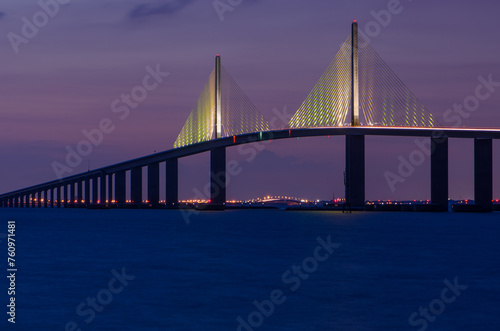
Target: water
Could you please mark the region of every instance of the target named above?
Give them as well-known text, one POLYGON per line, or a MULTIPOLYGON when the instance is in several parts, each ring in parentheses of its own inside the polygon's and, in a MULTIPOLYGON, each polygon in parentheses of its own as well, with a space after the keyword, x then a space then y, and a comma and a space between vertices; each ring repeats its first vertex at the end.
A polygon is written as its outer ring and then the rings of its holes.
MULTIPOLYGON (((410 326, 409 319, 411 314, 432 303, 437 316, 431 315, 432 322, 427 322, 427 330, 500 330, 500 219, 499 214, 357 213, 351 215, 334 212, 290 212, 278 210, 207 212, 191 216, 191 223, 187 225, 179 211, 153 210, 5 210, 0 210, 0 233, 7 233, 7 218, 16 219, 17 258, 16 301, 16 330, 63 330, 73 322, 82 330, 238 330, 238 316, 248 324, 239 330, 392 330, 417 330, 425 324, 410 326), (319 237, 326 241, 329 235, 332 242, 340 244, 324 262, 313 259, 319 237), (444 303, 441 299, 445 278, 453 283, 456 277, 459 285, 467 286, 458 297, 446 291, 447 298, 455 297, 454 302, 444 303), (114 280, 113 270, 121 271, 133 278, 125 286, 114 280), (293 265, 302 266, 305 261, 307 270, 301 270, 303 279, 293 274, 293 265), (86 300, 101 295, 96 309, 86 304, 86 300), (259 313, 253 301, 264 302, 265 314, 259 313), (273 292, 276 297, 272 308, 265 304, 273 292)), ((7 281, 2 277, 0 296, 5 311, 7 302, 7 281)), ((1 256, 6 260, 6 239, 0 237, 1 256)), ((2 330, 11 328, 4 311, 0 326, 2 330)), ((322 260, 329 253, 320 247, 317 251, 322 260)), ((425 317, 417 316, 414 322, 423 323, 425 317)), ((6 261, 1 264, 2 275, 6 268, 6 261)))

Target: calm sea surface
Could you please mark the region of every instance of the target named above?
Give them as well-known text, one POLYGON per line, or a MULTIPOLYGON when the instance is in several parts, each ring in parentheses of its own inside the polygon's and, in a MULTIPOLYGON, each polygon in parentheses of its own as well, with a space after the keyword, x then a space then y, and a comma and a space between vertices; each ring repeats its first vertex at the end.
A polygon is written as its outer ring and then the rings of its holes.
POLYGON ((7 265, 7 219, 16 220, 16 330, 182 330, 500 330, 500 214, 354 213, 349 215, 336 212, 296 212, 272 210, 209 212, 192 215, 187 225, 180 211, 152 210, 67 210, 0 209, 1 300, 3 309, 0 330, 13 329, 7 321, 8 282, 5 276, 7 265))

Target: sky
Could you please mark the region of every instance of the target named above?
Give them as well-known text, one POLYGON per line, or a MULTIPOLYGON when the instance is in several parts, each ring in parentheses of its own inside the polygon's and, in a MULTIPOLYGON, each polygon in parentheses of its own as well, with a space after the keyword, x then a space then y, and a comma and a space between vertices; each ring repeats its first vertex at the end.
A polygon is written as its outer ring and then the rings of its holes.
MULTIPOLYGON (((491 87, 492 91, 474 110, 454 121, 446 120, 455 105, 474 95, 481 77, 500 83, 500 48, 499 21, 500 3, 493 1, 369 0, 365 1, 279 0, 258 1, 162 0, 133 1, 129 0, 4 0, 0 5, 0 97, 0 192, 7 192, 56 179, 53 162, 63 163, 70 149, 86 138, 83 131, 97 129, 103 119, 110 118, 114 129, 66 174, 75 174, 161 151, 171 149, 213 68, 215 55, 220 52, 224 67, 267 119, 291 116, 299 107, 349 34, 352 20, 357 18, 361 31, 370 33, 370 44, 400 78, 441 123, 471 127, 500 127, 500 87, 491 87), (114 100, 142 83, 148 68, 166 73, 144 99, 122 119, 112 109, 114 100), (389 17, 381 15, 389 9, 398 8, 389 17)), ((242 171, 228 182, 228 199, 246 199, 268 195, 284 195, 315 199, 343 198, 343 173, 345 165, 344 137, 282 140, 252 147, 259 153, 251 162, 235 148, 227 149, 227 159, 237 161, 242 171)), ((366 136, 366 199, 430 199, 430 162, 428 158, 400 183, 391 186, 386 179, 387 172, 398 173, 398 165, 418 147, 414 138, 372 137, 366 136)), ((473 140, 450 138, 450 198, 473 198, 473 140)), ((209 154, 204 154, 180 159, 179 189, 182 200, 192 198, 208 184, 209 154)), ((500 199, 500 142, 494 142, 494 197, 500 199)))

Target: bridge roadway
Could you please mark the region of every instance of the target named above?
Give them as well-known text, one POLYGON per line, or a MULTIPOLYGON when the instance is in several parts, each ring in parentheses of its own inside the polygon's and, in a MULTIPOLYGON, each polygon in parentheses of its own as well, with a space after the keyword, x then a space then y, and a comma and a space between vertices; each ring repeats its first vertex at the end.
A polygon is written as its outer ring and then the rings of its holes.
POLYGON ((36 204, 32 200, 32 206, 47 207, 48 196, 51 192, 51 203, 58 208, 63 203, 74 203, 78 184, 79 203, 89 204, 106 201, 106 196, 111 202, 114 174, 114 185, 115 199, 118 204, 124 204, 126 194, 125 171, 131 171, 130 189, 132 202, 142 203, 142 167, 148 167, 148 200, 154 204, 159 202, 159 163, 166 162, 166 171, 167 191, 166 200, 167 206, 176 207, 178 199, 178 159, 184 157, 209 151, 211 152, 211 204, 220 206, 225 204, 226 196, 225 177, 220 175, 226 171, 225 148, 238 145, 271 140, 304 137, 333 136, 346 136, 346 198, 348 202, 357 207, 364 205, 365 168, 364 155, 364 136, 373 136, 430 137, 434 151, 431 156, 431 202, 440 206, 444 210, 448 200, 448 138, 467 138, 475 140, 475 201, 487 209, 491 208, 492 190, 492 139, 500 139, 500 129, 444 128, 390 127, 347 127, 339 127, 288 129, 251 133, 217 139, 165 151, 138 158, 60 179, 25 188, 0 195, 0 207, 29 207, 30 194, 33 200, 38 195, 36 204), (99 193, 97 183, 99 179, 101 183, 99 193), (58 198, 56 203, 55 196, 59 188, 58 198), (43 206, 41 201, 42 193, 44 197, 43 206), (89 194, 92 190, 92 200, 89 194), (85 194, 82 193, 85 185, 85 194))

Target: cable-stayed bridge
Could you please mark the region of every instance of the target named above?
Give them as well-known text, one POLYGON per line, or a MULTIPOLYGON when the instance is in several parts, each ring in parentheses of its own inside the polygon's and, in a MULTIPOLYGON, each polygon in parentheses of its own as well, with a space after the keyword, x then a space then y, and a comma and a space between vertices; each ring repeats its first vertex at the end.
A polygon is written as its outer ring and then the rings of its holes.
POLYGON ((221 64, 221 57, 217 54, 214 68, 172 149, 72 176, 22 189, 0 195, 0 207, 47 207, 105 205, 126 206, 126 196, 129 191, 131 204, 142 204, 145 199, 152 205, 159 205, 160 200, 159 177, 160 163, 165 163, 166 198, 165 205, 169 208, 176 208, 178 204, 178 158, 210 151, 210 208, 224 209, 226 201, 226 148, 258 141, 301 137, 342 135, 346 138, 345 197, 347 205, 356 208, 363 208, 365 204, 365 135, 429 137, 431 147, 431 199, 433 210, 448 210, 448 138, 465 138, 474 139, 474 178, 475 210, 492 211, 493 172, 492 139, 500 139, 500 129, 445 128, 440 125, 434 117, 363 38, 358 35, 358 25, 356 21, 352 25, 352 32, 286 127, 272 131, 268 122, 221 64), (147 167, 147 197, 143 197, 142 169, 147 167), (126 180, 130 171, 130 181, 126 180))

